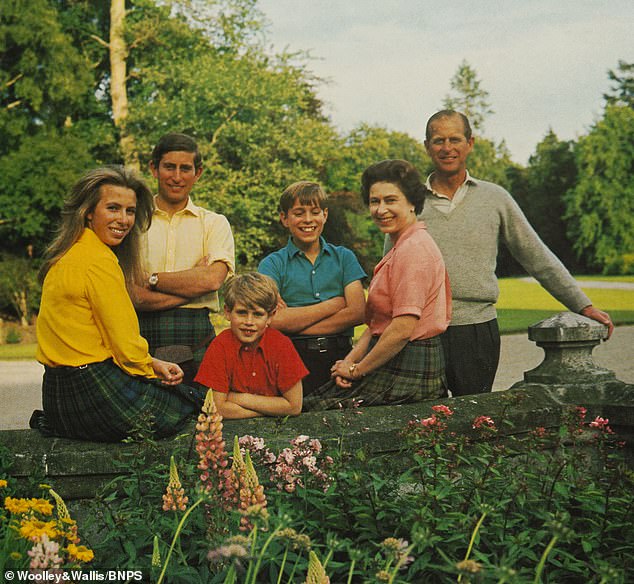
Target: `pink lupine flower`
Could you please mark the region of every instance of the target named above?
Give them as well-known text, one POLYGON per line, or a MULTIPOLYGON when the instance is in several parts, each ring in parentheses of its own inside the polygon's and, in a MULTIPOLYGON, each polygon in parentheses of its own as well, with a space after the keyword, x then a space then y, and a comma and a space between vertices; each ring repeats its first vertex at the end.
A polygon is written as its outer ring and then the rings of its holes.
POLYGON ((182 487, 178 474, 177 468, 173 456, 170 456, 170 477, 166 492, 163 496, 163 511, 172 511, 185 511, 188 501, 188 497, 184 495, 184 490, 182 487))
POLYGON ((48 535, 43 534, 40 540, 35 543, 31 549, 26 552, 31 559, 29 566, 31 570, 48 570, 60 568, 64 560, 59 555, 60 545, 55 541, 49 540, 48 535))
POLYGON ((205 401, 196 426, 196 450, 199 455, 199 462, 198 467, 201 471, 200 480, 206 492, 218 493, 224 508, 229 509, 233 507, 236 501, 236 487, 233 475, 228 465, 228 459, 222 434, 222 417, 218 412, 213 399, 213 393, 211 389, 207 392, 205 401))
POLYGON ((238 438, 236 437, 234 443, 234 460, 233 471, 238 480, 239 490, 239 510, 242 516, 240 522, 240 531, 250 531, 253 527, 253 523, 252 519, 257 518, 264 519, 268 518, 268 513, 266 509, 267 502, 263 486, 259 484, 259 481, 248 450, 247 450, 244 459, 240 450, 238 438))

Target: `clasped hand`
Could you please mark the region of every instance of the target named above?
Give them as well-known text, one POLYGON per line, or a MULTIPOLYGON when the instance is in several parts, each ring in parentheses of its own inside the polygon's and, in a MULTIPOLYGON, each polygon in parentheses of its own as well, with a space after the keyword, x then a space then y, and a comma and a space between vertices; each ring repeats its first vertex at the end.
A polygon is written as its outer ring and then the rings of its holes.
POLYGON ((331 368, 331 376, 339 387, 344 388, 351 388, 353 378, 350 372, 350 367, 355 363, 351 360, 346 358, 347 359, 336 361, 331 368))
POLYGON ((178 364, 165 361, 159 359, 153 358, 152 365, 154 372, 163 383, 167 385, 178 385, 183 381, 184 373, 178 364))

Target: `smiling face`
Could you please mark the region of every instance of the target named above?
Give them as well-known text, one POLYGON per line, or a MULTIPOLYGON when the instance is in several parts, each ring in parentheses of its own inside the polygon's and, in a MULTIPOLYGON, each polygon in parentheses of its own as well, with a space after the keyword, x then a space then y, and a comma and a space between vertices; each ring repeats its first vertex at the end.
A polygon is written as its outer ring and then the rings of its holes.
POLYGON ((410 203, 397 184, 386 182, 376 182, 369 189, 369 208, 372 219, 382 232, 389 235, 393 243, 411 225, 417 221, 414 209, 414 205, 410 203))
POLYGON ((226 318, 229 322, 231 330, 234 335, 242 345, 256 347, 271 321, 272 317, 264 308, 257 306, 253 307, 249 307, 242 303, 236 302, 233 308, 229 309, 226 305, 224 309, 226 318))
POLYGON ((280 212, 280 219, 282 223, 289 231, 293 241, 297 247, 306 253, 313 251, 319 251, 319 239, 321 235, 328 216, 328 209, 323 209, 315 202, 307 204, 303 204, 296 198, 293 205, 286 213, 280 212))
POLYGON ((190 193, 202 172, 202 167, 196 169, 194 161, 196 153, 181 151, 170 151, 163 155, 157 167, 151 162, 150 168, 153 175, 158 181, 158 205, 162 210, 176 212, 186 207, 190 193))
POLYGON ((92 229, 102 242, 111 247, 119 245, 134 226, 136 213, 137 196, 131 188, 107 184, 100 187, 100 198, 94 210, 87 215, 88 227, 92 229))
POLYGON ((466 169, 467 158, 473 147, 473 136, 468 141, 465 135, 465 129, 461 118, 456 115, 438 119, 430 125, 430 138, 424 142, 426 149, 433 163, 437 173, 447 176, 451 176, 465 173, 466 169))

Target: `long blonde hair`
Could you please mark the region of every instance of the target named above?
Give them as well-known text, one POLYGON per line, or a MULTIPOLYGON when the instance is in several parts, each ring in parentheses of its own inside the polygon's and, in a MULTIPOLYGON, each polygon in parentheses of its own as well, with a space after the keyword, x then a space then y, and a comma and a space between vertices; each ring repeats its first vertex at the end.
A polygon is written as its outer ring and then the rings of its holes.
POLYGON ((61 215, 61 222, 56 235, 44 254, 44 262, 39 274, 40 280, 43 281, 50 268, 73 246, 82 234, 87 225, 87 216, 93 212, 100 199, 102 185, 111 185, 129 188, 136 193, 136 216, 134 226, 120 244, 113 249, 118 258, 128 286, 134 283, 141 283, 144 278, 140 246, 140 235, 150 227, 153 209, 153 196, 146 184, 133 170, 119 165, 112 165, 91 170, 82 176, 72 188, 64 203, 61 215))

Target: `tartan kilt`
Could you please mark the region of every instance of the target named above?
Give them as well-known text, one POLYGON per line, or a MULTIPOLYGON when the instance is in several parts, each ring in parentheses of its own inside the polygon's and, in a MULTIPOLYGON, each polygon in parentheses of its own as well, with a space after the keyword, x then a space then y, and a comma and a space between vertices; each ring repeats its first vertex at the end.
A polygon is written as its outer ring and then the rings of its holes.
POLYGON ((174 345, 185 345, 196 348, 193 352, 197 370, 204 356, 207 347, 215 335, 214 328, 209 319, 209 308, 193 309, 177 308, 163 311, 147 312, 137 312, 141 335, 148 341, 150 354, 154 354, 156 348, 174 345), (203 343, 208 338, 207 342, 203 343))
MULTIPOLYGON (((354 382, 351 388, 339 388, 333 380, 323 385, 303 400, 303 411, 323 410, 351 406, 353 401, 362 400, 362 406, 368 406, 409 403, 439 397, 446 392, 446 381, 443 350, 439 335, 431 338, 409 342, 401 351, 386 363, 362 378, 354 382)), ((369 349, 375 345, 379 337, 372 338, 369 349)))
POLYGON ((44 426, 51 435, 63 437, 103 442, 117 442, 127 437, 141 414, 148 413, 152 414, 152 428, 158 438, 174 434, 198 413, 204 401, 204 394, 185 385, 170 386, 162 384, 159 380, 132 376, 126 373, 110 359, 79 368, 63 367, 45 367, 42 391, 44 413, 44 426))

